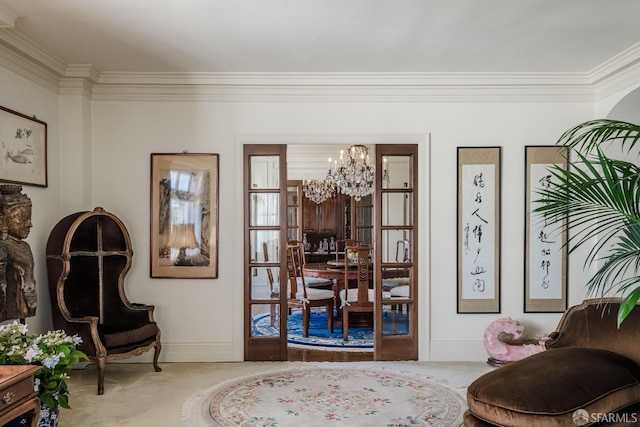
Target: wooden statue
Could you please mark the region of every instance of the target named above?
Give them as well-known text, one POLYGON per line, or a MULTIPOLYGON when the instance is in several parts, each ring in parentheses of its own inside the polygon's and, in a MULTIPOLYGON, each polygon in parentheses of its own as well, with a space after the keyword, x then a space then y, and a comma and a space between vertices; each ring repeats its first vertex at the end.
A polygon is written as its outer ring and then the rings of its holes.
POLYGON ((15 184, 1 184, 0 189, 0 321, 11 319, 21 319, 35 315, 37 306, 36 287, 34 275, 34 260, 29 244, 23 240, 29 235, 31 227, 32 204, 30 199, 22 191, 22 186, 15 184))

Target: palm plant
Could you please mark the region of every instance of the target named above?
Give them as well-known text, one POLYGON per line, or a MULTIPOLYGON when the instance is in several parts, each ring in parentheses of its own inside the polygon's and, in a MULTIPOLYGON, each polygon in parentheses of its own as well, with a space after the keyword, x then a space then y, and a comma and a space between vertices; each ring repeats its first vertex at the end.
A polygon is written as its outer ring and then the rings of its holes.
POLYGON ((640 168, 637 163, 611 158, 602 151, 605 143, 619 143, 627 155, 640 139, 640 125, 614 120, 594 120, 579 125, 565 132, 555 145, 575 150, 576 159, 568 162, 567 170, 559 166, 550 166, 550 172, 555 178, 548 189, 539 191, 539 204, 535 211, 543 215, 547 222, 560 224, 571 231, 569 241, 569 253, 586 244, 592 245, 585 259, 585 267, 597 266, 597 271, 588 281, 586 285, 589 294, 596 297, 616 295, 624 297, 618 313, 618 327, 640 300, 640 168))

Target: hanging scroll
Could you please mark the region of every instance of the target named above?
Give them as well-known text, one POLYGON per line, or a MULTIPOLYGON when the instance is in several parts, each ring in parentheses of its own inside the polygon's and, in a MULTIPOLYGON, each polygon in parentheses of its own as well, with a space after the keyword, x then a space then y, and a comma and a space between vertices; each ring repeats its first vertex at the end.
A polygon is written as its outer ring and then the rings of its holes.
POLYGON ((501 147, 459 148, 457 154, 458 221, 457 228, 457 292, 458 296, 457 309, 458 313, 500 313, 500 205, 501 147))
POLYGON ((543 215, 534 212, 537 206, 536 200, 541 198, 539 191, 549 188, 554 178, 549 169, 554 165, 567 168, 567 150, 554 146, 525 146, 525 155, 526 185, 525 208, 525 291, 524 312, 564 312, 567 307, 567 249, 566 245, 567 233, 563 224, 549 224, 543 215))

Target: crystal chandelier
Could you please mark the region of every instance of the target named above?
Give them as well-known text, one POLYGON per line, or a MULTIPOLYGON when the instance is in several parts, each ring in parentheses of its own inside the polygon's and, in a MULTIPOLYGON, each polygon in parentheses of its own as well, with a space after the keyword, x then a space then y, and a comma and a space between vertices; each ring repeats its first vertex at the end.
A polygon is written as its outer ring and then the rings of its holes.
POLYGON ((302 188, 305 196, 317 204, 323 203, 326 200, 333 196, 335 189, 335 185, 333 181, 329 180, 311 180, 307 181, 304 181, 302 188))
POLYGON ((348 156, 345 161, 343 157, 344 153, 341 149, 339 161, 335 161, 333 171, 331 168, 331 159, 329 159, 329 173, 327 179, 333 181, 341 193, 359 200, 363 197, 373 193, 374 189, 374 168, 370 161, 368 153, 368 147, 361 145, 352 145, 348 151, 348 156))

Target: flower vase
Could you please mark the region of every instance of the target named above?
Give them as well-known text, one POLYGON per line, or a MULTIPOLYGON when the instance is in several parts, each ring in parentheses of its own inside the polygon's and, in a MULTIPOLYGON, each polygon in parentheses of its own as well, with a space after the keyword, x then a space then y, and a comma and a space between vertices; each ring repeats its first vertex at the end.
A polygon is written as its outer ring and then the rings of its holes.
POLYGON ((51 408, 42 403, 40 405, 40 413, 37 425, 37 427, 57 427, 59 420, 59 407, 54 409, 51 408))
MULTIPOLYGON (((40 411, 38 420, 37 425, 39 427, 57 427, 59 420, 59 407, 54 410, 40 402, 40 411)), ((15 419, 4 425, 4 427, 25 427, 32 424, 29 421, 30 417, 27 415, 21 415, 15 419)))

